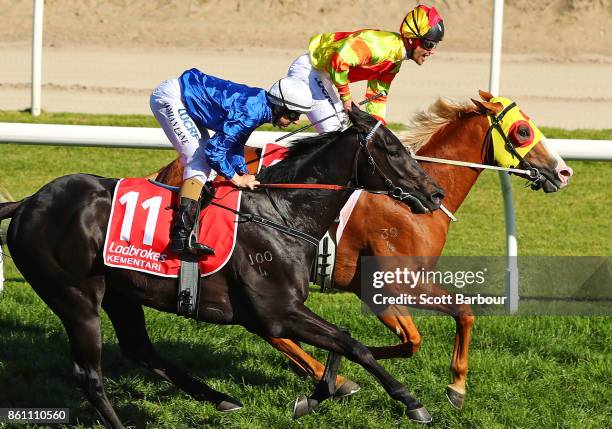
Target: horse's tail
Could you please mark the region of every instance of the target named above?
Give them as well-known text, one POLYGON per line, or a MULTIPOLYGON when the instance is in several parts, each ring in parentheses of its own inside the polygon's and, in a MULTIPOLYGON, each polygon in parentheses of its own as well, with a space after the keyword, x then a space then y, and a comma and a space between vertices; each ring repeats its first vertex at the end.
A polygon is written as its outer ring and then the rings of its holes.
MULTIPOLYGON (((14 213, 24 200, 20 200, 22 201, 16 202, 0 203, 0 220, 5 219, 12 217, 14 213)), ((4 286, 4 272, 3 268, 4 262, 4 258, 2 246, 3 245, 2 232, 0 229, 0 293, 2 293, 4 286)))
POLYGON ((15 212, 21 205, 25 200, 25 199, 20 201, 14 202, 0 203, 0 220, 11 218, 14 214, 15 212))
POLYGON ((4 262, 3 247, 2 249, 3 243, 2 236, 0 230, 0 295, 3 291, 4 287, 4 270, 3 265, 4 267, 4 262))

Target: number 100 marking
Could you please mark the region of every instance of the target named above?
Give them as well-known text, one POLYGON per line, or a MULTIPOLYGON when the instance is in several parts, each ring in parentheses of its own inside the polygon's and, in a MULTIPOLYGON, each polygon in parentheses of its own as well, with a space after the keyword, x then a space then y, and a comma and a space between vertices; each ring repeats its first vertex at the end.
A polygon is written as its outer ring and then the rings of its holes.
POLYGON ((250 254, 248 255, 250 262, 251 266, 255 264, 253 263, 262 264, 264 261, 269 262, 273 260, 273 256, 271 252, 270 251, 266 251, 262 253, 257 253, 255 254, 255 258, 250 254))

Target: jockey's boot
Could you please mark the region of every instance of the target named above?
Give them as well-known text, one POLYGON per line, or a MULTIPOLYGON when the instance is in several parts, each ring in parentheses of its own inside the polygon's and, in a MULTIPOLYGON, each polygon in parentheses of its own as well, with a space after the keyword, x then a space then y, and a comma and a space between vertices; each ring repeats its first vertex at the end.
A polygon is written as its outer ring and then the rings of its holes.
POLYGON ((199 180, 193 179, 186 179, 181 187, 180 196, 180 202, 178 210, 174 217, 171 232, 170 250, 175 253, 180 254, 191 252, 200 255, 215 255, 214 249, 208 246, 197 242, 198 231, 193 231, 194 224, 196 220, 198 204, 198 200, 203 185, 199 180))

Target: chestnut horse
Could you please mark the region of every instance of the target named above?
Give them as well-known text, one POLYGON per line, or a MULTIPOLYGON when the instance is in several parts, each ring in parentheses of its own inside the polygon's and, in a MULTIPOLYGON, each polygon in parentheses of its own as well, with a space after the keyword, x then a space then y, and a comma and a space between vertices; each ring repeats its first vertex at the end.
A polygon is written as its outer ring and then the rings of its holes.
MULTIPOLYGON (((445 245, 450 223, 449 217, 439 210, 430 214, 416 216, 400 204, 384 197, 364 192, 359 198, 337 246, 333 283, 335 288, 361 295, 360 274, 360 256, 440 256, 445 245), (398 234, 385 234, 392 227, 398 234)), ((404 143, 420 156, 502 165, 506 154, 495 153, 491 138, 491 127, 487 117, 497 118, 508 104, 503 105, 486 92, 480 91, 482 101, 472 100, 473 104, 458 104, 440 99, 425 112, 418 113, 409 132, 404 138, 404 143)), ((470 335, 474 320, 469 305, 440 304, 419 306, 451 315, 456 320, 456 332, 450 367, 451 382, 446 389, 446 395, 453 406, 461 408, 465 399, 470 335)), ((369 347, 376 359, 411 357, 421 346, 421 336, 405 306, 392 305, 377 316, 386 327, 398 335, 401 344, 384 347, 369 347)), ((559 156, 550 149, 542 137, 524 157, 524 161, 517 162, 522 168, 535 168, 542 174, 531 184, 534 190, 541 189, 548 193, 556 191, 568 184, 572 171, 559 156)), ((452 212, 457 212, 483 169, 425 162, 421 166, 445 189, 445 206, 452 212)), ((306 373, 317 380, 321 380, 325 367, 290 340, 279 338, 264 338, 306 373)), ((510 144, 520 147, 539 132, 521 111, 522 120, 504 124, 507 118, 500 121, 510 144)), ((177 160, 153 175, 168 183, 180 183, 183 168, 177 160)), ((353 382, 338 375, 337 385, 343 395, 354 393, 360 388, 353 382)), ((255 165, 255 150, 251 149, 246 156, 255 165)), ((416 296, 423 291, 418 287, 413 290, 416 296)), ((438 289, 439 294, 448 294, 446 290, 438 289)))
MULTIPOLYGON (((11 218, 7 243, 16 266, 35 291, 61 320, 66 330, 72 351, 74 375, 79 385, 108 428, 123 428, 122 424, 105 393, 102 380, 100 310, 105 309, 115 329, 121 350, 128 357, 174 384, 197 400, 211 402, 221 411, 240 409, 239 401, 213 389, 157 355, 146 332, 143 305, 167 312, 176 313, 176 279, 105 266, 102 254, 117 180, 84 174, 74 174, 55 179, 33 195, 18 202, 0 204, 0 219, 11 218)), ((308 294, 309 267, 315 256, 313 244, 322 238, 349 197, 350 191, 306 189, 303 185, 291 190, 243 191, 236 247, 227 265, 206 279, 206 287, 201 287, 197 319, 218 324, 240 324, 258 335, 304 342, 330 351, 332 356, 344 356, 360 364, 380 382, 388 394, 405 405, 409 418, 427 423, 432 419, 419 401, 378 363, 366 347, 335 326, 310 311, 304 304, 308 294), (251 255, 265 251, 274 256, 264 262, 264 272, 248 262, 251 255), (263 226, 249 220, 264 219, 267 226, 285 220, 284 231, 263 226), (296 238, 298 228, 307 241, 296 238)), ((265 170, 259 180, 265 184, 323 184, 341 186, 360 183, 371 189, 388 193, 419 212, 438 209, 443 195, 439 187, 427 176, 393 134, 384 127, 376 128, 376 120, 355 108, 350 117, 354 125, 347 130, 303 140, 291 148, 285 160, 265 170)), ((328 384, 336 379, 336 369, 324 378, 328 384)), ((338 357, 329 360, 337 367, 338 357)), ((326 399, 325 391, 316 391, 326 399)))

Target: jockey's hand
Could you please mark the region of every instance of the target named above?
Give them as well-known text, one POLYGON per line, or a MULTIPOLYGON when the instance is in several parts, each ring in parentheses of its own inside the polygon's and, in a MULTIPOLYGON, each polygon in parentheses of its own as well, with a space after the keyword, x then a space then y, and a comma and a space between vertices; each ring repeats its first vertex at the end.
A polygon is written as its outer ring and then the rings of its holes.
POLYGON ((346 100, 348 101, 343 101, 343 106, 344 110, 348 112, 352 110, 352 100, 346 100))
POLYGON ((243 188, 248 188, 252 190, 257 186, 260 182, 256 180, 255 176, 250 174, 246 174, 240 175, 236 173, 232 178, 231 182, 238 187, 243 188))

